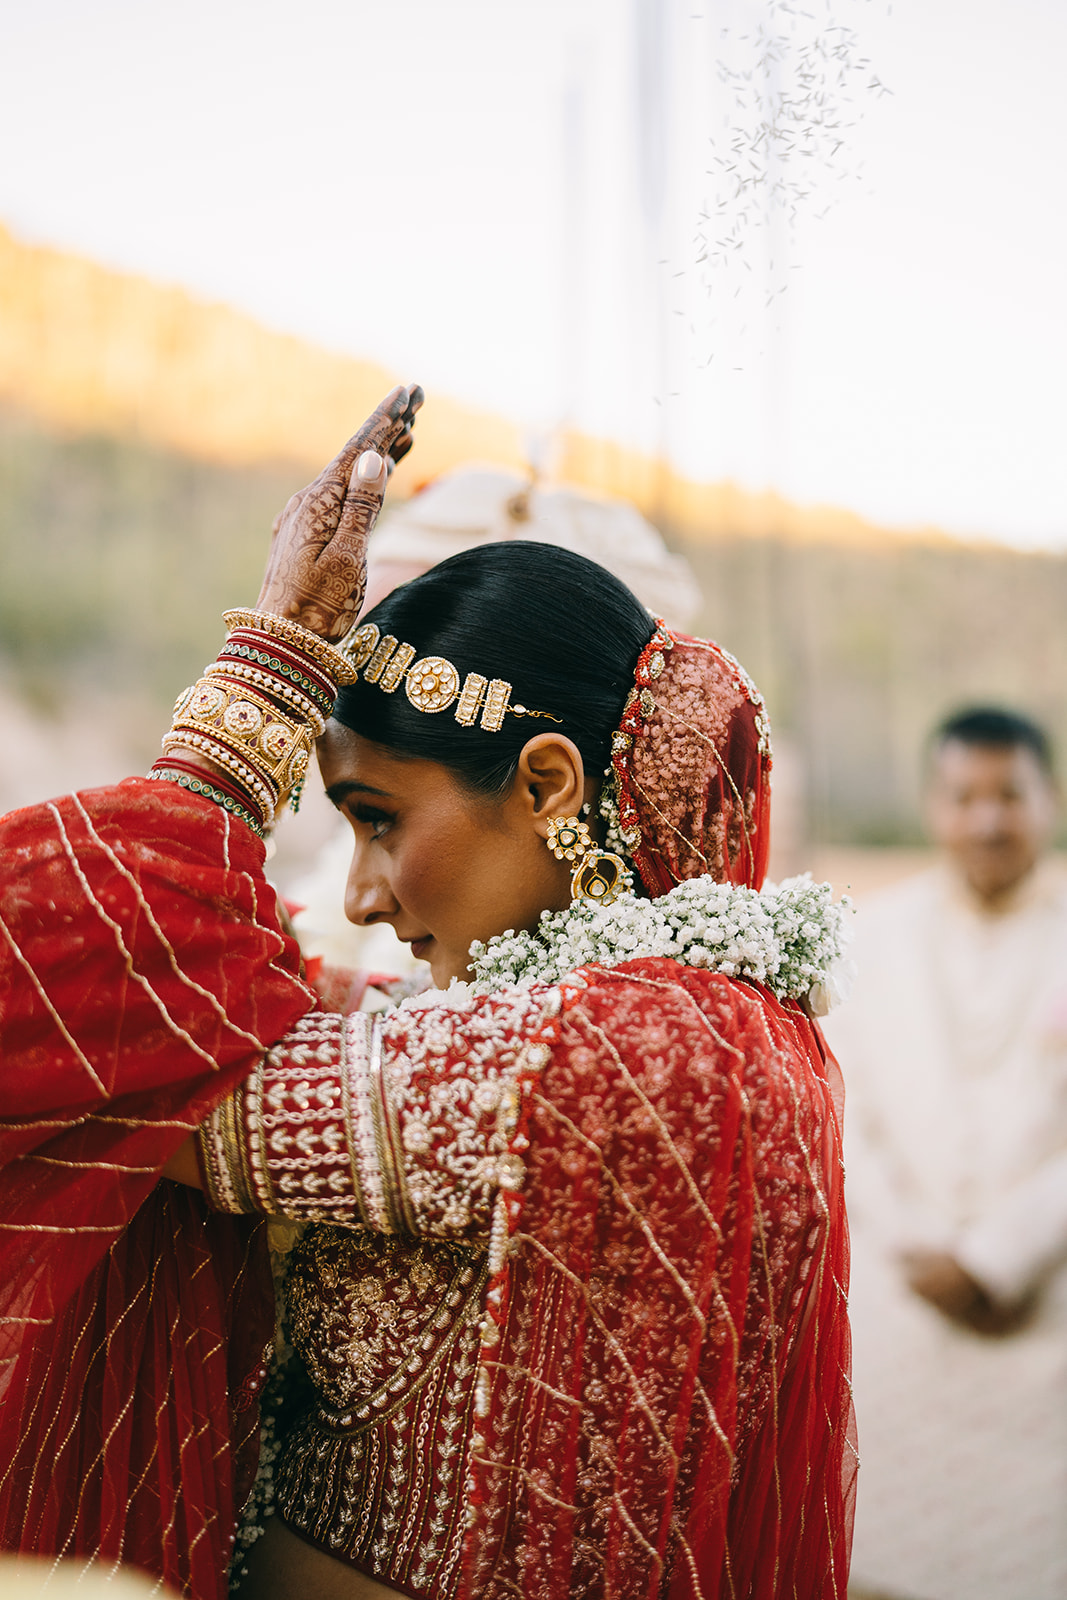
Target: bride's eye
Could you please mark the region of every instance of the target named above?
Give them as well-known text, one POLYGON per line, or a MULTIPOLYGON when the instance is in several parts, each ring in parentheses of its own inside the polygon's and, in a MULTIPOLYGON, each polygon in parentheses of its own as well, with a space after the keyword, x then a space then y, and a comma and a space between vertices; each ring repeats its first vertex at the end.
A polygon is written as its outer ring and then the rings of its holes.
POLYGON ((360 804, 353 807, 352 813, 356 821, 369 827, 373 838, 380 838, 396 820, 393 816, 377 808, 360 804))

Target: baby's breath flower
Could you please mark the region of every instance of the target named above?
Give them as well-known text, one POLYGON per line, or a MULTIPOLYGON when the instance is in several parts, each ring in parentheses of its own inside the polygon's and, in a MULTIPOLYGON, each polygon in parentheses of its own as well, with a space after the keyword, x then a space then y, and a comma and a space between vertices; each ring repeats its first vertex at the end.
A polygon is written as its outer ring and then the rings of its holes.
POLYGON ((824 1007, 840 990, 833 974, 847 940, 845 921, 852 904, 846 899, 833 903, 830 884, 816 884, 808 874, 758 891, 721 884, 706 876, 687 881, 652 902, 626 892, 608 907, 578 900, 561 912, 543 912, 535 932, 512 932, 470 946, 475 992, 484 993, 503 986, 556 982, 583 965, 613 966, 641 956, 673 957, 687 965, 765 983, 780 999, 811 995, 824 1007))

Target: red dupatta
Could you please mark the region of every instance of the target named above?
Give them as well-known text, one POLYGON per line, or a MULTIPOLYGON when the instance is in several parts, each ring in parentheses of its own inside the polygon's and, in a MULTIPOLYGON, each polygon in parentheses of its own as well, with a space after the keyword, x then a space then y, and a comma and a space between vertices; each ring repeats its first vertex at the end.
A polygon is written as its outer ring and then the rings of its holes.
MULTIPOLYGON (((817 1029, 796 1002, 781 1003, 764 988, 666 961, 636 960, 605 972, 592 967, 567 980, 561 1035, 531 1109, 525 1195, 510 1206, 513 1235, 522 1247, 489 1290, 491 1333, 483 1349, 482 1417, 472 1476, 475 1515, 466 1592, 481 1599, 563 1600, 579 1595, 630 1600, 845 1600, 857 1466, 849 1376, 848 1249, 841 1171, 841 1076, 817 1029)), ((661 623, 641 655, 613 749, 613 820, 647 891, 656 896, 699 874, 749 888, 762 884, 769 846, 770 732, 761 696, 737 662, 714 643, 673 634, 661 623)))
POLYGON ((0 1547, 139 1564, 195 1600, 222 1597, 236 1511, 256 1459, 255 1387, 273 1313, 262 1228, 251 1220, 211 1216, 199 1195, 158 1177, 165 1161, 262 1052, 312 1006, 295 946, 279 929, 274 895, 262 876, 263 845, 219 807, 173 786, 133 779, 115 788, 65 797, 0 819, 0 1340, 0 1547))
POLYGON ((482 1413, 472 1464, 474 1510, 465 1594, 487 1600, 522 1594, 526 1600, 702 1600, 845 1600, 855 1475, 845 1294, 848 1264, 838 1126, 818 1031, 800 1009, 759 987, 669 961, 642 959, 608 970, 588 968, 566 980, 559 1038, 532 1097, 523 1202, 512 1208, 516 1254, 488 1297, 496 1328, 483 1347, 482 1413))

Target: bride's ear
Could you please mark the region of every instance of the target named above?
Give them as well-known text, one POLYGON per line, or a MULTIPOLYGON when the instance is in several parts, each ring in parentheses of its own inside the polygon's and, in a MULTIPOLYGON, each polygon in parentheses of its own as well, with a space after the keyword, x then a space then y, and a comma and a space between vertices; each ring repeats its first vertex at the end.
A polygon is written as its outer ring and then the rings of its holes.
POLYGON ((566 816, 579 816, 585 797, 585 776, 583 760, 577 746, 565 736, 545 732, 529 740, 521 752, 512 793, 542 837, 546 837, 550 819, 566 816))

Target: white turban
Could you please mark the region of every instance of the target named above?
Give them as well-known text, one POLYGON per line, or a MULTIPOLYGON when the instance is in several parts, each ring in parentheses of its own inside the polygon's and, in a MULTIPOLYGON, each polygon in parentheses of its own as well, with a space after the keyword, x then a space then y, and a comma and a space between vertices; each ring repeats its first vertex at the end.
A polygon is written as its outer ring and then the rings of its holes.
POLYGON ((657 530, 628 502, 594 494, 573 485, 532 485, 519 473, 491 465, 465 465, 444 474, 413 497, 385 515, 371 540, 369 552, 373 587, 376 569, 393 566, 424 570, 453 555, 482 544, 515 538, 559 545, 595 561, 623 581, 650 611, 670 625, 685 632, 699 611, 701 595, 686 561, 668 550, 657 530))

